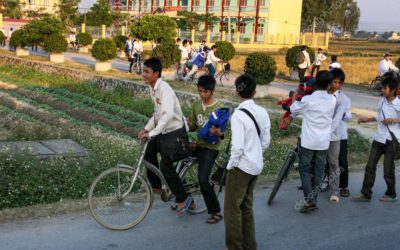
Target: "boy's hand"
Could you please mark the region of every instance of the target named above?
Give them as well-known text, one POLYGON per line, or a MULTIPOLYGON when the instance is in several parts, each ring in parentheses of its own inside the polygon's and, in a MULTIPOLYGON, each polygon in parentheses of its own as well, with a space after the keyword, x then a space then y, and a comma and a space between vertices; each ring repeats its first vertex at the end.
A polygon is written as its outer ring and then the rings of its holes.
POLYGON ((138 135, 139 139, 149 138, 149 131, 146 130, 146 129, 142 129, 140 130, 138 135))
POLYGON ((384 119, 383 122, 385 125, 390 125, 395 123, 395 119, 391 118, 386 118, 388 119, 384 119))
POLYGON ((191 128, 193 124, 193 123, 190 117, 189 117, 186 119, 189 127, 191 128))
POLYGON ((224 135, 225 134, 221 132, 220 128, 215 128, 217 127, 213 126, 210 128, 210 132, 216 136, 220 137, 224 135))
POLYGON ((369 119, 364 117, 365 118, 359 118, 358 120, 358 124, 365 123, 369 122, 369 119))

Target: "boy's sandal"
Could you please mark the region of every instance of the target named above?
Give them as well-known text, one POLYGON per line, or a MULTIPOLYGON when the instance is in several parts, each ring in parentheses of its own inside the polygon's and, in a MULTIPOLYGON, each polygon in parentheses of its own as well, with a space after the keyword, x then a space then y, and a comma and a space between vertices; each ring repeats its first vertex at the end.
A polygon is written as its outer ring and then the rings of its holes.
POLYGON ((307 213, 313 211, 318 210, 318 206, 317 208, 316 204, 312 203, 310 204, 306 204, 301 207, 299 211, 301 212, 299 213, 307 213))
POLYGON ((333 203, 338 203, 339 201, 339 197, 335 195, 332 195, 330 198, 330 202, 333 203))
POLYGON ((345 188, 343 189, 341 189, 340 194, 342 197, 349 197, 350 196, 350 192, 349 189, 345 188))
POLYGON ((366 202, 370 202, 371 200, 371 198, 368 198, 364 196, 364 195, 360 193, 361 194, 358 194, 352 197, 352 200, 355 201, 366 202))
POLYGON ((215 224, 219 222, 223 219, 223 216, 220 214, 212 214, 206 222, 208 224, 215 224))
POLYGON ((180 216, 187 212, 191 206, 193 202, 193 198, 192 197, 188 197, 188 198, 184 206, 180 209, 177 208, 176 215, 177 216, 179 217, 180 216))
POLYGON ((176 211, 178 206, 179 205, 175 203, 170 206, 171 210, 176 211))
POLYGON ((396 197, 392 197, 385 195, 383 196, 379 199, 379 200, 383 202, 392 202, 397 201, 398 198, 396 197))

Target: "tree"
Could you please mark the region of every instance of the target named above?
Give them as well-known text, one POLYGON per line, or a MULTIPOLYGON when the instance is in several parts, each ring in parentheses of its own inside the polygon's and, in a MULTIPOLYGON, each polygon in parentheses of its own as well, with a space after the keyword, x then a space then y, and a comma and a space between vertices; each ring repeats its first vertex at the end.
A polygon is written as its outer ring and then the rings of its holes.
POLYGON ((132 34, 138 35, 145 41, 147 40, 155 44, 158 39, 164 40, 162 41, 173 39, 177 34, 176 32, 177 26, 176 22, 169 17, 165 15, 146 15, 141 19, 137 20, 132 23, 131 28, 132 34))
POLYGON ((80 0, 59 0, 58 9, 58 11, 57 11, 60 18, 64 23, 68 25, 72 25, 76 19, 79 15, 78 8, 78 2, 79 4, 80 0))
POLYGON ((111 26, 113 21, 112 16, 110 12, 111 8, 108 0, 98 0, 98 2, 94 4, 91 8, 89 12, 86 13, 86 21, 87 25, 92 26, 100 26, 104 24, 108 27, 111 26))
POLYGON ((51 17, 51 15, 50 14, 46 12, 46 8, 39 8, 35 10, 29 10, 25 11, 25 15, 30 19, 39 19, 47 17, 51 17))
POLYGON ((31 22, 24 26, 24 28, 27 32, 28 39, 29 43, 30 46, 36 45, 36 46, 41 44, 50 36, 54 34, 63 34, 65 30, 65 25, 60 19, 48 17, 47 17, 40 19, 31 21, 31 22))
POLYGON ((344 33, 345 32, 349 32, 353 33, 357 30, 361 13, 359 8, 354 0, 345 0, 343 4, 335 11, 333 16, 332 25, 339 29, 344 33))
POLYGON ((20 2, 20 0, 4 0, 3 5, 4 6, 3 15, 6 17, 17 19, 23 18, 22 5, 20 2))

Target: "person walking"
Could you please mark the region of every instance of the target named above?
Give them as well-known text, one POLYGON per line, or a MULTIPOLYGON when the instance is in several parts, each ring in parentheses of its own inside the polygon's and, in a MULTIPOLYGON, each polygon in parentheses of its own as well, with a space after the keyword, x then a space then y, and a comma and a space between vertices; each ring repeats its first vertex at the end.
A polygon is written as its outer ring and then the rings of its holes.
POLYGON ((305 75, 307 71, 310 67, 311 65, 310 56, 308 52, 307 51, 307 47, 303 45, 297 59, 298 67, 298 71, 299 75, 300 83, 302 83, 306 82, 306 78, 305 75))

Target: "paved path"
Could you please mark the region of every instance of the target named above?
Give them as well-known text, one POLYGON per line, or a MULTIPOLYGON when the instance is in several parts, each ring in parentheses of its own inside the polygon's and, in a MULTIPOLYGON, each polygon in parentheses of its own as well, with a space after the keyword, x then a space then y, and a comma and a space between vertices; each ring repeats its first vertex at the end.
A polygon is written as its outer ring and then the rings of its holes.
MULTIPOLYGON (((356 90, 346 89, 345 92, 348 95, 352 102, 353 106, 360 109, 375 110, 380 98, 372 96, 366 91, 360 91, 356 90)), ((289 83, 273 82, 271 84, 270 91, 271 95, 282 97, 286 97, 289 91, 296 89, 297 84, 289 83)), ((81 64, 94 66, 95 60, 92 56, 83 54, 79 54, 71 52, 66 52, 65 55, 66 60, 72 61, 81 64)), ((112 61, 112 65, 113 69, 124 71, 128 71, 129 66, 128 62, 121 59, 116 59, 112 61)), ((33 54, 41 56, 48 56, 48 53, 39 48, 38 52, 30 52, 33 54)), ((233 85, 235 75, 230 79, 229 84, 233 85)), ((172 75, 167 77, 173 77, 172 75)))
MULTIPOLYGON (((400 249, 400 238, 398 237, 400 229, 400 214, 399 203, 383 203, 376 200, 386 191, 382 176, 382 171, 379 171, 375 188, 376 193, 371 203, 356 203, 344 197, 338 205, 328 204, 328 194, 324 193, 320 197, 319 202, 320 210, 310 214, 301 214, 294 209, 295 201, 301 198, 301 193, 296 188, 298 180, 284 184, 273 205, 269 207, 266 204, 266 198, 272 186, 258 188, 255 195, 255 212, 257 239, 260 250, 287 249, 322 249, 326 250, 383 249, 387 250, 400 249)), ((50 218, 26 220, 12 223, 0 224, 0 248, 7 250, 52 250, 56 249, 61 250, 121 249, 156 250, 224 250, 224 224, 210 225, 205 224, 206 215, 186 216, 177 219, 167 204, 156 203, 144 221, 136 227, 128 231, 118 232, 107 230, 96 223, 86 212, 71 214, 50 218)), ((350 190, 353 194, 360 189, 363 173, 352 173, 350 190)))

